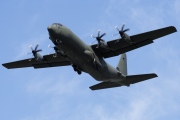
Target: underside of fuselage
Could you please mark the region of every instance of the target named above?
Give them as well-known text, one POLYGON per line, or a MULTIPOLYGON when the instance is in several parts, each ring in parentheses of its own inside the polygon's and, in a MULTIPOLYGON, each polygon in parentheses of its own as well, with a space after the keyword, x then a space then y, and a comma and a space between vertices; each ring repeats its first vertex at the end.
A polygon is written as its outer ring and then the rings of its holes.
POLYGON ((118 75, 117 70, 105 62, 103 58, 101 56, 97 56, 94 52, 91 47, 87 45, 70 30, 64 26, 60 24, 54 24, 48 27, 48 28, 50 39, 54 44, 66 54, 67 58, 71 63, 74 70, 80 73, 79 71, 81 71, 85 72, 89 74, 95 79, 99 81, 105 81, 120 80, 120 78, 118 75))

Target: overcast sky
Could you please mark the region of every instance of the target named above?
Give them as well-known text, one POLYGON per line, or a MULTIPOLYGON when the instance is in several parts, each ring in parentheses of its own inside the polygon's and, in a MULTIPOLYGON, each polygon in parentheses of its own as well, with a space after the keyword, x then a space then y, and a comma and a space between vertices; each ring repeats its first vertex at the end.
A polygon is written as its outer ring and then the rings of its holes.
MULTIPOLYGON (((1 76, 0 81, 0 119, 3 120, 162 120, 179 120, 180 118, 180 54, 180 34, 177 32, 170 35, 155 40, 153 44, 135 50, 127 53, 128 61, 128 74, 156 73, 159 77, 153 79, 126 87, 115 88, 96 91, 90 91, 89 86, 99 83, 89 75, 84 73, 80 76, 75 72, 71 66, 67 67, 61 67, 41 69, 26 68, 9 70, 1 66, 0 71, 1 76)), ((29 45, 35 46, 38 42, 43 50, 42 55, 48 54, 52 50, 46 46, 53 43, 48 38, 47 26, 55 22, 58 22, 68 27, 86 43, 89 44, 95 40, 89 36, 93 33, 96 34, 98 29, 108 34, 103 38, 108 41, 119 37, 112 37, 112 34, 117 33, 115 26, 121 27, 123 23, 127 23, 125 27, 131 29, 127 33, 132 35, 169 26, 174 26, 180 30, 180 0, 174 0, 169 1, 145 0, 108 0, 80 1, 66 0, 66 2, 62 0, 41 0, 37 1, 23 0, 10 0, 6 1, 0 0, 0 26, 1 56, 0 63, 29 58, 32 55, 26 55, 27 52, 30 52, 29 45)), ((120 56, 106 59, 112 66, 116 67, 120 56)))

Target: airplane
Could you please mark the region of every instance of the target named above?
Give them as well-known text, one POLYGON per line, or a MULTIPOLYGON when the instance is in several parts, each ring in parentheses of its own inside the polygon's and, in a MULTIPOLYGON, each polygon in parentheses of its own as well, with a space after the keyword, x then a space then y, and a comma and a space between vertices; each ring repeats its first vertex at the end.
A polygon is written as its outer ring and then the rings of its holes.
POLYGON ((55 46, 54 47, 50 46, 55 50, 55 53, 42 56, 40 53, 43 49, 38 49, 38 43, 34 49, 30 46, 34 58, 27 59, 1 64, 8 69, 29 67, 33 67, 36 69, 40 68, 44 68, 64 66, 72 66, 74 70, 80 75, 83 72, 87 73, 92 76, 96 80, 101 83, 88 87, 92 90, 97 90, 116 87, 125 86, 129 86, 136 83, 153 78, 157 77, 156 73, 133 75, 128 75, 127 68, 127 58, 126 53, 133 50, 144 46, 153 43, 153 40, 157 39, 164 36, 168 35, 177 31, 174 26, 170 26, 163 28, 143 33, 130 36, 126 33, 129 29, 124 29, 125 25, 123 24, 122 28, 115 27, 119 34, 120 38, 108 41, 107 42, 101 38, 107 34, 105 33, 101 34, 99 29, 97 36, 91 35, 93 37, 97 40, 98 44, 88 45, 86 44, 76 35, 68 28, 66 26, 59 23, 54 23, 48 27, 49 38, 55 46), (122 54, 120 58, 119 62, 116 68, 113 67, 105 61, 105 58, 108 58, 120 55, 122 54))

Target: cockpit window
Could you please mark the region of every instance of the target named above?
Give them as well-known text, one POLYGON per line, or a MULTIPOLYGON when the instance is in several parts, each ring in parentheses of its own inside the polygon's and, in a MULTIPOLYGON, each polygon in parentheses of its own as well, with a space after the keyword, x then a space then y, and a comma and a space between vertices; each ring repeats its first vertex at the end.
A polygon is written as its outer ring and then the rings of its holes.
POLYGON ((60 26, 62 26, 62 24, 58 23, 53 23, 53 25, 60 26))

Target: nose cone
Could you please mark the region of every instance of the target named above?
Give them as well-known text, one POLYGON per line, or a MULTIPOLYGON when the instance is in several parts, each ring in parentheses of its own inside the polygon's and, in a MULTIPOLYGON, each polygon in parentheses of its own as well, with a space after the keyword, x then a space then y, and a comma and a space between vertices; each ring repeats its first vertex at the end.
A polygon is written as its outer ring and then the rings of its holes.
POLYGON ((52 26, 51 25, 47 27, 47 29, 50 33, 52 30, 52 26))
POLYGON ((48 26, 47 29, 49 33, 49 36, 52 38, 54 38, 58 36, 61 31, 61 29, 60 29, 62 25, 58 23, 53 23, 53 24, 48 26))
POLYGON ((49 39, 53 38, 54 34, 52 25, 51 25, 47 27, 48 33, 49 31, 49 39))

